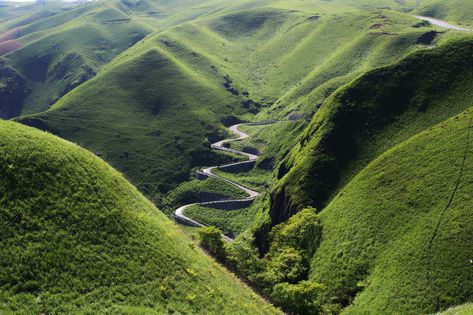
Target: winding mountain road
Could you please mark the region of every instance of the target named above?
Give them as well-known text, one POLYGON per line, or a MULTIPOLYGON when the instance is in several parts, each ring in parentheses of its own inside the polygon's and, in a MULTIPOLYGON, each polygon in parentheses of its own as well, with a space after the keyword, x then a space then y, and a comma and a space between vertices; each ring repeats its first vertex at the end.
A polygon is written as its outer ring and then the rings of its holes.
POLYGON ((434 25, 449 29, 451 29, 459 31, 473 31, 472 29, 470 29, 451 24, 445 21, 429 17, 416 15, 413 15, 413 17, 423 20, 427 21, 434 25))
MULTIPOLYGON (((214 177, 231 184, 237 187, 249 195, 248 197, 240 199, 232 199, 230 200, 226 199, 208 202, 195 203, 182 206, 175 210, 174 217, 176 221, 184 225, 198 227, 204 227, 205 225, 186 216, 184 212, 189 207, 197 205, 203 206, 222 205, 238 202, 253 201, 260 195, 260 193, 243 186, 233 181, 213 173, 214 170, 220 167, 225 167, 229 166, 242 165, 254 162, 259 156, 225 147, 225 144, 231 142, 240 141, 249 138, 249 135, 237 129, 244 124, 237 124, 229 127, 230 131, 238 136, 237 138, 226 139, 215 143, 211 145, 211 149, 229 152, 239 155, 247 157, 248 159, 244 161, 220 166, 215 166, 203 169, 197 172, 208 177, 214 177)), ((255 125, 271 124, 274 122, 264 122, 262 123, 251 123, 255 125)), ((229 242, 233 241, 233 239, 227 236, 223 235, 224 239, 229 242)))

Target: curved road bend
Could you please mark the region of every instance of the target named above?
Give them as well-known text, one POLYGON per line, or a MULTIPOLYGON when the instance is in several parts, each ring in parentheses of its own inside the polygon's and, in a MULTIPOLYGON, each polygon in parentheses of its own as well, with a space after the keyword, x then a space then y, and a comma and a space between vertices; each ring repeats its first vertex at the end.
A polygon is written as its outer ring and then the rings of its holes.
POLYGON ((451 24, 448 23, 444 21, 429 17, 416 15, 413 15, 413 17, 430 22, 432 24, 441 27, 449 29, 451 29, 459 31, 473 31, 472 29, 470 29, 451 24))
MULTIPOLYGON (((214 177, 231 184, 237 187, 249 195, 248 197, 235 200, 221 200, 209 202, 195 203, 182 206, 175 210, 174 215, 175 219, 180 223, 185 225, 199 227, 204 227, 205 225, 188 217, 184 213, 185 209, 195 205, 206 206, 210 205, 223 204, 239 201, 253 201, 261 194, 257 192, 228 179, 213 173, 213 170, 217 169, 220 166, 214 166, 197 171, 209 177, 214 177)), ((238 165, 252 163, 259 157, 256 155, 225 147, 224 145, 229 142, 240 141, 249 138, 249 135, 237 129, 244 124, 237 124, 229 127, 230 131, 238 136, 237 138, 226 139, 215 143, 211 145, 211 149, 224 151, 247 157, 249 159, 241 162, 240 162, 223 165, 222 166, 238 165)), ((233 239, 227 236, 223 235, 224 239, 229 242, 233 241, 233 239)))

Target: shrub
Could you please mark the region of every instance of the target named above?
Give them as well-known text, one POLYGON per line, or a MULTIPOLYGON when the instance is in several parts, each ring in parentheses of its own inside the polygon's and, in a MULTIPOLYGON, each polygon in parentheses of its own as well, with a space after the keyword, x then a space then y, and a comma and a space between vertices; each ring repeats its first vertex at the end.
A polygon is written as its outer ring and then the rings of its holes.
POLYGON ((218 228, 214 227, 204 227, 200 228, 198 233, 200 245, 219 261, 225 261, 226 257, 224 242, 221 236, 222 232, 218 228))
POLYGON ((312 256, 320 242, 322 231, 322 226, 320 220, 314 208, 306 208, 290 218, 288 221, 275 226, 270 233, 271 245, 270 253, 286 247, 292 247, 304 251, 307 256, 312 256))
POLYGON ((322 305, 319 301, 318 294, 325 289, 322 285, 309 281, 303 281, 297 284, 281 283, 274 286, 271 296, 274 302, 282 306, 289 314, 319 314, 324 312, 322 305))
POLYGON ((280 250, 272 257, 268 257, 267 261, 266 270, 264 274, 264 280, 270 286, 283 282, 295 283, 307 277, 308 267, 308 262, 298 249, 287 247, 280 250))

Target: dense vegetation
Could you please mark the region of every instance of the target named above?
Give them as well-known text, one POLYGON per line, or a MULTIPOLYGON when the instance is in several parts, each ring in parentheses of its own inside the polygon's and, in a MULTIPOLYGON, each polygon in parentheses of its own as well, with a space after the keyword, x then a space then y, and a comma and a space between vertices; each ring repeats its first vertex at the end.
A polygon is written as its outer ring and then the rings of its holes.
POLYGON ((42 132, 10 122, 0 122, 0 313, 116 313, 139 314, 188 313, 229 313, 237 309, 244 313, 277 313, 275 309, 265 303, 238 280, 225 271, 185 238, 173 223, 160 212, 117 172, 96 157, 75 145, 42 132))
MULTIPOLYGON (((471 259, 472 223, 469 217, 473 183, 471 165, 473 86, 473 36, 446 30, 410 16, 418 13, 472 28, 473 5, 468 0, 246 0, 113 0, 77 5, 50 3, 43 7, 24 5, 0 10, 0 115, 54 134, 85 147, 118 169, 165 213, 160 215, 121 175, 84 150, 56 138, 9 123, 0 126, 0 192, 0 230, 6 240, 0 255, 0 312, 16 312, 29 308, 32 312, 191 313, 232 313, 239 304, 242 313, 275 312, 204 255, 165 219, 180 205, 219 198, 240 198, 246 195, 234 186, 215 178, 196 180, 192 174, 197 168, 231 162, 238 157, 212 152, 210 144, 228 135, 225 126, 244 121, 281 121, 272 125, 241 127, 251 135, 250 139, 228 145, 239 150, 263 152, 253 171, 237 173, 216 170, 218 174, 263 193, 249 208, 227 211, 195 206, 186 209, 186 215, 212 227, 185 230, 210 254, 243 277, 259 291, 289 314, 398 314, 436 313, 473 300, 471 259), (222 232, 238 239, 229 245, 220 238, 222 232)), ((471 313, 469 304, 448 310, 446 314, 471 313)))
POLYGON ((274 228, 269 236, 270 249, 262 258, 258 253, 244 238, 240 238, 232 244, 227 245, 226 253, 222 255, 229 266, 243 275, 260 290, 288 312, 298 314, 318 314, 322 312, 330 312, 334 310, 332 305, 321 303, 320 295, 327 289, 318 283, 308 280, 310 259, 318 246, 322 235, 322 225, 313 208, 307 208, 292 217, 287 222, 279 224, 274 228))

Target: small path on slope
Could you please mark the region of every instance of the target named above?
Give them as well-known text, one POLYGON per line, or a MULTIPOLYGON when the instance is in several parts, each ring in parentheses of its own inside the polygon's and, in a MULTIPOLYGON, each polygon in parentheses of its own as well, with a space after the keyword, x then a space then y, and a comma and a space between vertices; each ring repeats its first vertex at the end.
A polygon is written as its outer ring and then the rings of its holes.
POLYGON ((465 166, 471 150, 471 146, 473 123, 473 113, 469 120, 466 132, 466 142, 463 156, 457 179, 455 182, 454 186, 447 203, 443 210, 441 211, 434 229, 432 236, 429 241, 427 249, 429 257, 429 263, 427 275, 427 279, 430 286, 430 289, 435 307, 437 312, 441 311, 440 297, 436 293, 436 288, 434 284, 434 263, 433 246, 435 241, 438 236, 439 231, 444 217, 451 206, 455 198, 462 181, 465 171, 465 166))
POLYGON ((434 25, 449 29, 451 29, 459 31, 473 31, 472 29, 470 29, 451 24, 445 21, 429 17, 416 15, 413 15, 413 17, 423 20, 427 21, 434 25))
MULTIPOLYGON (((204 227, 205 225, 184 215, 185 210, 190 207, 195 205, 206 206, 232 204, 236 202, 241 202, 243 206, 244 202, 250 202, 256 199, 261 194, 258 192, 243 186, 233 181, 213 173, 214 170, 220 167, 224 167, 254 163, 259 156, 252 154, 225 147, 225 144, 230 142, 239 141, 249 138, 249 135, 237 129, 244 124, 237 124, 229 127, 230 131, 238 136, 237 138, 226 139, 215 143, 211 145, 211 149, 229 152, 242 156, 246 156, 248 160, 240 162, 206 168, 197 172, 208 177, 214 177, 231 184, 237 187, 249 195, 248 197, 240 199, 235 199, 229 200, 227 199, 215 201, 189 204, 182 206, 175 210, 174 217, 176 221, 184 225, 198 227, 204 227)), ((249 123, 246 125, 267 125, 276 123, 272 121, 270 122, 249 123)), ((229 242, 233 241, 233 239, 227 236, 223 235, 224 239, 229 242)))

